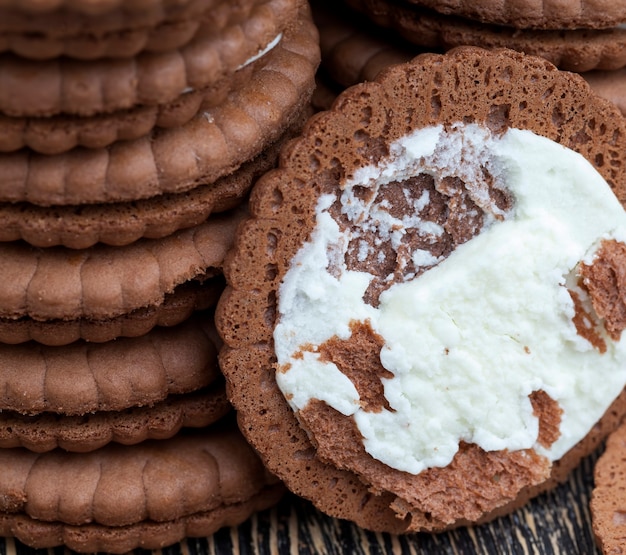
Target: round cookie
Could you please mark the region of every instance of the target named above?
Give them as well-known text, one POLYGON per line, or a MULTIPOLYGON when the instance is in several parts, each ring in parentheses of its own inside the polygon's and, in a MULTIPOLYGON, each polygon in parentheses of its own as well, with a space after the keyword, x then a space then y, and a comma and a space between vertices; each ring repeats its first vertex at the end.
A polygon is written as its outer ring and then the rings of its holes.
POLYGON ((212 314, 207 312, 194 315, 181 324, 169 329, 157 328, 143 336, 95 344, 79 341, 63 347, 49 347, 33 344, 14 346, 0 344, 0 359, 5 385, 0 401, 0 448, 24 447, 32 451, 43 452, 59 447, 68 451, 86 452, 99 448, 112 441, 129 445, 149 439, 164 439, 174 436, 182 427, 205 427, 226 415, 230 410, 217 360, 217 353, 221 343, 214 327, 212 314))
POLYGON ((4 284, 0 289, 1 304, 0 317, 4 319, 18 319, 28 317, 38 321, 80 319, 103 320, 125 314, 137 309, 161 304, 166 294, 173 292, 176 287, 195 278, 201 278, 210 270, 219 269, 232 241, 236 227, 244 215, 244 209, 233 212, 221 214, 195 227, 172 234, 161 239, 143 239, 121 248, 97 245, 87 249, 75 250, 52 247, 48 249, 38 249, 19 242, 4 243, 0 245, 1 256, 4 261, 1 280, 4 284))
POLYGON ((54 247, 43 249, 32 247, 21 242, 1 243, 0 249, 3 253, 2 277, 5 286, 0 288, 0 296, 5 309, 0 312, 0 341, 13 344, 33 340, 49 345, 63 345, 79 339, 98 342, 108 341, 116 337, 143 335, 156 325, 171 326, 183 321, 194 311, 212 306, 222 290, 221 267, 225 255, 231 247, 236 228, 245 215, 245 207, 216 215, 198 226, 182 230, 160 239, 142 239, 123 247, 113 247, 99 244, 87 249, 77 250, 54 247))
POLYGON ((307 106, 296 122, 276 141, 232 173, 207 184, 200 184, 189 192, 166 194, 129 203, 115 203, 66 206, 43 207, 27 203, 0 203, 0 219, 4 224, 0 230, 0 241, 10 241, 23 240, 36 247, 64 246, 75 249, 89 248, 98 242, 116 246, 124 246, 144 237, 152 239, 163 237, 181 229, 198 225, 206 220, 211 214, 226 211, 239 205, 256 179, 275 165, 282 143, 291 138, 298 132, 311 111, 307 106))
POLYGON ((174 395, 152 406, 130 407, 121 412, 101 412, 77 416, 65 416, 49 413, 33 416, 26 416, 5 411, 0 414, 0 448, 22 447, 34 452, 45 452, 58 448, 71 452, 89 452, 113 442, 125 445, 133 445, 149 439, 163 440, 175 436, 182 428, 202 428, 214 423, 230 412, 231 407, 227 399, 223 385, 219 383, 208 389, 182 395, 174 395))
MULTIPOLYGON (((121 18, 129 18, 143 14, 148 14, 152 17, 157 14, 167 13, 172 10, 184 9, 193 4, 194 0, 104 0, 100 0, 85 2, 85 0, 1 0, 0 9, 15 12, 31 18, 35 16, 52 15, 56 12, 76 14, 92 17, 100 17, 105 18, 111 14, 121 18)), ((207 4, 206 9, 217 4, 212 0, 213 4, 207 4)))
POLYGON ((158 52, 177 49, 188 43, 195 35, 201 25, 210 25, 216 32, 236 20, 247 16, 254 0, 234 4, 221 0, 193 0, 185 4, 164 9, 143 12, 135 15, 126 15, 120 10, 92 17, 82 14, 59 10, 41 15, 25 14, 20 11, 4 10, 0 12, 0 52, 8 51, 26 59, 50 59, 62 56, 85 60, 101 58, 131 57, 143 51, 158 52))
POLYGON ((160 53, 141 53, 134 57, 125 59, 111 59, 107 58, 84 61, 61 57, 43 61, 29 60, 7 53, 0 56, 0 78, 4 84, 0 96, 0 112, 9 116, 45 117, 58 114, 88 116, 128 109, 141 105, 159 105, 175 100, 187 89, 201 89, 209 86, 234 71, 265 47, 281 33, 285 33, 296 18, 300 2, 292 0, 259 0, 248 16, 240 20, 235 16, 233 23, 217 30, 209 24, 201 27, 191 41, 179 49, 160 53))
POLYGON ((193 4, 193 0, 99 0, 93 1, 75 0, 0 0, 0 10, 12 10, 30 17, 37 15, 49 15, 55 11, 66 12, 91 16, 105 17, 113 11, 117 17, 129 17, 147 13, 150 14, 167 12, 173 9, 180 9, 193 4))
POLYGON ((75 149, 56 156, 37 155, 26 149, 0 156, 0 170, 7 176, 0 191, 0 199, 7 202, 28 202, 45 206, 138 200, 166 193, 180 193, 229 174, 280 137, 288 127, 294 123, 309 100, 314 86, 314 74, 319 62, 318 36, 307 5, 301 5, 300 16, 285 34, 265 64, 246 83, 218 106, 198 114, 184 126, 159 131, 137 140, 117 143, 106 149, 75 149))
POLYGON ((0 361, 4 384, 0 399, 1 410, 31 416, 43 413, 53 413, 74 416, 100 412, 121 412, 130 407, 150 406, 163 401, 170 396, 181 395, 207 387, 222 377, 217 362, 217 352, 220 345, 210 315, 200 313, 171 328, 156 328, 142 336, 101 343, 78 342, 61 347, 51 347, 38 344, 12 345, 0 344, 0 361))
POLYGON ((40 548, 64 545, 75 551, 124 553, 136 548, 157 549, 177 542, 186 537, 202 537, 212 534, 220 528, 240 524, 256 511, 272 507, 284 493, 284 487, 266 471, 257 456, 234 426, 221 422, 209 428, 159 441, 147 441, 131 447, 113 444, 89 453, 67 453, 57 450, 41 454, 33 453, 20 448, 0 450, 0 462, 6 470, 0 478, 0 533, 5 537, 13 536, 30 546, 40 548))
MULTIPOLYGON (((451 346, 415 352, 422 344, 429 345, 430 309, 439 303, 400 298, 384 324, 379 309, 415 283, 440 288, 435 299, 476 283, 484 288, 466 299, 485 299, 484 306, 459 301, 450 319, 459 318, 460 335, 490 328, 487 321, 505 299, 506 313, 520 292, 499 296, 499 287, 543 286, 543 279, 513 278, 502 282, 463 273, 471 267, 484 270, 528 269, 527 262, 544 258, 522 255, 522 245, 533 245, 532 232, 490 254, 489 241, 528 208, 501 184, 527 162, 494 162, 480 149, 511 136, 537 137, 531 156, 550 145, 554 152, 575 149, 581 167, 595 177, 599 193, 610 208, 596 221, 611 217, 624 226, 626 218, 617 199, 625 199, 624 123, 614 106, 593 94, 580 77, 560 71, 546 61, 507 50, 491 51, 468 47, 440 55, 423 55, 382 72, 375 81, 351 87, 340 95, 330 110, 310 118, 301 137, 282 150, 280 166, 256 182, 250 202, 251 218, 241 226, 224 268, 228 286, 218 305, 216 322, 225 344, 219 359, 242 431, 269 467, 289 488, 332 516, 351 520, 366 528, 387 532, 432 531, 485 520, 512 509, 558 481, 602 440, 624 413, 623 347, 617 339, 626 322, 608 315, 605 329, 598 319, 613 307, 602 306, 603 294, 595 290, 599 261, 624 265, 622 243, 607 241, 594 259, 579 266, 580 248, 570 263, 591 292, 578 291, 574 273, 557 297, 573 308, 558 324, 585 355, 569 352, 577 361, 561 369, 587 368, 587 374, 572 379, 599 381, 584 357, 596 360, 606 351, 623 353, 601 359, 615 365, 599 402, 576 433, 564 423, 587 398, 537 383, 557 370, 552 364, 542 365, 543 348, 519 330, 501 332, 518 355, 481 379, 481 357, 473 374, 456 354, 455 327, 438 317, 432 335, 451 346), (481 415, 482 407, 494 413, 486 422, 502 426, 505 436, 530 433, 520 444, 483 441, 482 432, 463 432, 448 446, 446 427, 481 415), (492 380, 522 373, 522 366, 532 372, 522 404, 532 426, 508 419, 517 406, 492 380), (386 323, 409 335, 403 357, 388 339, 386 323), (398 365, 420 365, 422 358, 434 366, 422 378, 406 367, 407 381, 398 383, 398 365), (464 151, 440 151, 435 132, 463 145, 464 151), (440 397, 454 390, 450 403, 458 403, 458 417, 448 418, 440 397), (430 407, 422 419, 407 417, 404 398, 413 408, 430 407), (425 443, 426 457, 404 453, 425 443), (500 262, 504 252, 515 253, 512 262, 500 262), (459 371, 439 365, 458 360, 459 371), (449 270, 452 259, 464 271, 449 270), (449 375, 452 383, 438 381, 449 375)), ((496 355, 500 348, 485 344, 478 352, 496 355)), ((521 312, 534 295, 522 293, 521 312)), ((548 238, 539 233, 537 240, 543 245, 548 238)), ((526 150, 512 147, 516 157, 526 150)))
MULTIPOLYGON (((421 52, 420 48, 406 41, 400 40, 386 33, 379 27, 364 24, 354 25, 343 15, 331 14, 321 6, 316 5, 314 16, 320 32, 320 43, 322 60, 321 69, 342 89, 361 82, 374 80, 380 71, 393 64, 406 62, 421 52)), ((622 113, 626 115, 626 102, 623 83, 626 74, 622 68, 617 70, 598 70, 581 73, 596 94, 614 103, 622 113)), ((326 108, 330 107, 331 101, 326 101, 326 108)))
POLYGON ((573 29, 584 28, 588 29, 614 27, 626 20, 626 7, 618 2, 609 2, 601 0, 544 0, 540 3, 529 0, 504 0, 500 2, 475 2, 471 0, 453 0, 449 2, 441 2, 437 0, 407 0, 413 4, 436 10, 443 14, 452 14, 480 21, 524 29, 573 29))
POLYGON ((38 153, 48 155, 55 155, 64 153, 78 147, 93 149, 103 149, 119 141, 130 141, 144 137, 159 130, 179 127, 187 124, 200 113, 215 107, 226 101, 231 92, 243 86, 253 76, 258 73, 272 53, 272 42, 266 53, 236 70, 221 77, 213 83, 203 88, 185 90, 176 98, 165 103, 149 106, 143 105, 115 112, 81 117, 62 114, 45 117, 28 117, 0 116, 0 125, 4 133, 0 141, 0 151, 10 153, 26 148, 38 153))
POLYGON ((32 341, 49 346, 63 346, 81 340, 97 343, 107 342, 122 337, 138 337, 146 334, 156 326, 171 327, 184 321, 197 311, 214 307, 224 287, 223 276, 211 276, 211 270, 206 277, 191 280, 175 287, 172 293, 165 294, 161 304, 139 308, 118 316, 104 319, 91 319, 81 318, 70 320, 37 320, 27 317, 18 319, 0 318, 0 342, 12 345, 32 341))
POLYGON ((623 423, 607 439, 604 452, 596 463, 594 470, 594 485, 590 505, 594 535, 602 553, 609 554, 618 553, 623 550, 624 540, 624 515, 626 511, 622 493, 626 484, 626 480, 624 456, 624 446, 626 438, 626 427, 623 423))
POLYGON ((379 0, 346 0, 348 5, 367 16, 378 25, 391 29, 418 46, 430 49, 447 49, 458 46, 471 45, 486 48, 509 48, 545 58, 562 69, 579 72, 601 69, 617 69, 626 65, 626 30, 620 27, 607 29, 531 30, 489 24, 437 13, 416 6, 379 0))

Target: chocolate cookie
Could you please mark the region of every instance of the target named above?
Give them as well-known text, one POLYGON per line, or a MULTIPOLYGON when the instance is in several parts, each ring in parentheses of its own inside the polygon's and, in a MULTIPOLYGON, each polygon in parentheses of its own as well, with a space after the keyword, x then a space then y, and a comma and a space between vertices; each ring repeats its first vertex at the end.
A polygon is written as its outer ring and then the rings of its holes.
POLYGON ((345 10, 331 11, 327 5, 317 2, 314 6, 314 19, 320 32, 321 69, 332 81, 343 89, 361 82, 374 80, 380 71, 393 64, 406 62, 424 51, 415 45, 401 39, 379 26, 367 20, 353 20, 351 11, 345 10))
POLYGON ((294 137, 312 111, 306 106, 297 121, 277 140, 252 159, 243 163, 236 171, 213 182, 199 185, 190 191, 183 193, 164 194, 132 202, 44 207, 28 203, 0 203, 0 220, 3 224, 0 230, 0 241, 10 241, 23 240, 36 247, 64 246, 76 249, 88 248, 99 242, 116 246, 124 246, 144 237, 152 239, 164 237, 179 230, 201 224, 212 214, 232 209, 242 203, 252 184, 257 178, 276 164, 278 153, 283 142, 294 137))
POLYGON ((5 386, 0 397, 0 448, 24 447, 37 452, 47 451, 58 447, 68 451, 85 452, 99 448, 112 441, 129 445, 149 439, 163 439, 174 436, 182 427, 204 427, 220 419, 230 411, 217 362, 217 353, 220 343, 214 328, 212 313, 198 313, 172 329, 157 328, 143 336, 93 344, 81 341, 62 347, 48 347, 32 343, 18 346, 0 344, 0 364, 5 386))
POLYGON ((186 319, 193 311, 210 307, 221 291, 221 267, 225 255, 231 246, 235 230, 245 213, 244 208, 211 217, 198 226, 177 232, 161 239, 143 239, 122 247, 96 245, 87 249, 76 250, 53 247, 46 249, 35 248, 20 242, 1 243, 0 250, 3 254, 1 298, 4 310, 0 311, 0 342, 16 343, 33 339, 47 345, 63 345, 79 339, 101 342, 120 336, 136 336, 144 334, 156 325, 174 325, 186 319))
POLYGON ((75 60, 62 57, 44 61, 32 61, 6 53, 0 59, 0 74, 5 85, 0 94, 0 111, 6 115, 35 117, 62 114, 86 116, 127 109, 140 105, 154 105, 174 101, 188 88, 199 89, 209 86, 222 77, 233 72, 291 26, 297 12, 297 2, 290 0, 260 0, 249 16, 241 20, 235 19, 232 25, 216 31, 210 23, 199 29, 194 39, 180 49, 155 54, 141 53, 130 59, 118 59, 100 58, 88 61, 75 60))
POLYGON ((619 3, 612 3, 594 0, 544 0, 540 2, 534 2, 530 0, 503 0, 499 2, 477 2, 470 0, 454 0, 443 2, 436 0, 408 0, 414 4, 433 9, 443 14, 453 14, 484 22, 490 22, 502 25, 523 28, 565 29, 572 28, 604 28, 616 26, 626 20, 626 7, 619 3))
POLYGON ((4 410, 0 416, 0 449, 22 447, 31 451, 44 452, 58 448, 71 452, 87 452, 98 449, 111 442, 127 445, 133 445, 149 439, 163 440, 174 436, 183 428, 201 428, 216 422, 230 412, 231 407, 226 397, 223 383, 204 390, 182 395, 173 395, 162 401, 151 406, 131 407, 121 412, 104 412, 92 413, 79 416, 66 416, 50 413, 27 416, 4 410))
POLYGON ((28 317, 38 321, 53 320, 69 320, 81 318, 100 320, 118 316, 139 308, 162 304, 165 295, 174 291, 175 287, 197 277, 204 276, 207 270, 220 268, 224 256, 230 247, 235 229, 244 212, 217 216, 198 226, 175 233, 159 240, 140 240, 121 248, 96 245, 88 249, 74 250, 60 248, 38 249, 18 242, 1 244, 3 267, 0 317, 4 319, 17 319, 28 317), (137 268, 141 268, 141 276, 137 275, 137 268))
POLYGON ((279 138, 298 117, 310 98, 314 84, 314 75, 319 59, 318 35, 307 5, 301 4, 298 17, 275 48, 272 56, 254 75, 217 107, 198 114, 184 126, 167 129, 134 141, 119 142, 106 149, 88 149, 78 148, 56 156, 47 156, 36 154, 27 149, 0 156, 0 169, 6 177, 0 190, 0 200, 11 202, 24 201, 45 206, 125 201, 147 198, 166 193, 181 193, 229 174, 279 138))
MULTIPOLYGON (((332 13, 324 5, 315 4, 314 16, 320 32, 320 42, 323 72, 341 89, 364 81, 372 81, 380 71, 393 64, 406 62, 423 51, 420 47, 397 36, 378 26, 367 21, 354 22, 347 12, 340 11, 332 13)), ((622 113, 626 115, 626 101, 624 97, 624 81, 626 73, 623 69, 586 71, 581 74, 597 94, 614 103, 622 113)), ((330 102, 326 102, 326 107, 330 107, 330 102)))
POLYGON ((193 0, 100 0, 96 1, 72 0, 0 0, 0 9, 7 10, 13 10, 29 16, 48 14, 60 11, 93 16, 105 17, 109 13, 115 12, 124 17, 145 13, 159 13, 166 12, 174 8, 182 8, 194 3, 193 0))
POLYGON ((622 493, 626 483, 625 465, 623 452, 626 436, 626 426, 623 424, 607 438, 605 451, 595 465, 594 474, 595 483, 590 504, 594 535, 599 546, 604 554, 619 553, 624 547, 624 516, 626 509, 622 493))
POLYGON ((85 147, 91 149, 101 149, 120 141, 130 141, 144 137, 161 129, 175 128, 189 123, 198 113, 218 106, 225 101, 230 93, 240 87, 265 64, 265 56, 272 57, 272 47, 264 55, 221 77, 206 87, 185 90, 172 101, 154 105, 141 105, 125 110, 80 117, 63 114, 44 117, 30 117, 0 116, 0 125, 3 131, 3 135, 0 141, 0 151, 10 153, 26 148, 41 154, 52 155, 64 153, 76 147, 85 147))
POLYGON ((619 26, 606 29, 579 28, 551 30, 527 29, 519 25, 506 26, 467 19, 435 12, 409 2, 390 0, 345 0, 351 7, 365 14, 378 25, 398 33, 409 41, 423 48, 444 50, 463 45, 471 45, 487 48, 510 48, 532 55, 544 57, 562 69, 579 72, 601 69, 617 69, 626 65, 626 30, 619 26))
POLYGON ((79 552, 103 552, 123 553, 136 548, 155 549, 169 545, 187 537, 208 536, 222 527, 241 523, 254 512, 269 507, 278 501, 284 490, 283 486, 267 472, 256 455, 235 427, 221 424, 166 440, 148 441, 132 446, 113 444, 89 453, 66 453, 58 450, 40 454, 18 448, 0 450, 0 460, 5 470, 0 478, 0 533, 4 536, 14 536, 30 546, 42 548, 62 545, 79 552))
POLYGON ((374 81, 350 87, 339 96, 330 110, 310 118, 301 137, 283 149, 279 167, 259 180, 252 191, 250 219, 241 226, 224 268, 228 287, 218 302, 217 325, 225 344, 219 358, 241 429, 266 463, 289 487, 327 513, 371 529, 392 532, 438 530, 495 517, 560 481, 617 423, 626 409, 624 396, 626 344, 619 339, 626 324, 621 297, 624 286, 609 279, 626 264, 626 215, 619 201, 626 198, 625 125, 615 106, 595 95, 580 77, 559 70, 547 61, 508 50, 490 51, 466 46, 441 55, 427 54, 383 71, 374 81))
POLYGON ((37 320, 27 317, 16 319, 0 318, 0 343, 15 344, 33 341, 49 346, 57 346, 68 345, 80 339, 97 343, 107 342, 122 337, 136 337, 146 334, 156 326, 171 327, 184 321, 197 311, 214 307, 224 287, 223 279, 221 275, 191 280, 176 287, 172 293, 165 294, 162 303, 136 309, 118 316, 104 319, 91 319, 81 318, 70 320, 37 320))
POLYGON ((247 17, 254 0, 241 1, 234 5, 224 0, 192 0, 188 2, 135 13, 124 12, 123 7, 95 16, 59 9, 41 14, 25 13, 18 9, 4 9, 0 11, 0 51, 10 51, 23 58, 38 59, 49 59, 62 56, 85 60, 109 57, 131 57, 143 51, 158 52, 177 49, 188 43, 203 24, 209 24, 216 32, 236 20, 233 16, 247 17))
POLYGON ((62 347, 49 347, 34 343, 13 346, 0 343, 0 361, 4 387, 0 396, 0 410, 32 416, 43 413, 51 413, 78 416, 90 413, 123 411, 131 407, 151 406, 173 395, 180 395, 204 388, 217 381, 221 374, 217 365, 217 351, 219 344, 210 315, 200 313, 179 325, 169 328, 157 328, 140 337, 119 339, 103 343, 92 343, 81 341, 62 347))

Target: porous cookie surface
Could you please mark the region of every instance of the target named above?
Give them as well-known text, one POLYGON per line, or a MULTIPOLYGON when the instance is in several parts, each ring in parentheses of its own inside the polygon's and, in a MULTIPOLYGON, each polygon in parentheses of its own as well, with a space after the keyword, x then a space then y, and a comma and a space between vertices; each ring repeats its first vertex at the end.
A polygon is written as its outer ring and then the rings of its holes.
POLYGON ((222 423, 195 433, 180 434, 172 439, 146 442, 132 446, 110 445, 89 453, 65 453, 58 450, 40 454, 17 448, 0 450, 0 459, 9 471, 0 478, 1 503, 0 530, 4 536, 15 536, 31 546, 50 547, 62 544, 81 552, 126 552, 137 547, 156 548, 171 544, 185 537, 207 536, 223 526, 239 524, 255 511, 272 506, 283 492, 282 486, 269 474, 235 427, 222 423))
POLYGON ((621 69, 612 71, 593 71, 582 74, 585 79, 594 90, 598 94, 614 103, 620 110, 626 116, 626 69, 621 69))
POLYGON ((544 0, 540 2, 532 0, 498 0, 494 2, 478 2, 471 0, 447 0, 443 2, 435 0, 407 0, 415 4, 434 9, 442 13, 459 15, 480 21, 520 28, 537 28, 556 29, 579 28, 603 28, 615 26, 626 20, 626 6, 619 2, 612 2, 608 0, 544 0))
POLYGON ((590 504, 594 534, 597 542, 604 554, 617 554, 623 551, 626 522, 626 506, 624 502, 623 492, 626 485, 626 462, 624 452, 624 446, 626 442, 626 426, 622 425, 609 436, 606 443, 605 451, 596 463, 594 471, 594 477, 595 483, 590 504))
POLYGON ((308 5, 301 5, 297 19, 274 48, 271 56, 247 82, 219 105, 200 113, 184 126, 164 130, 133 141, 115 143, 110 148, 88 150, 80 148, 55 156, 46 156, 35 154, 26 149, 0 156, 0 169, 7 177, 0 189, 0 199, 9 202, 25 201, 41 205, 60 205, 135 200, 165 193, 179 193, 230 174, 244 162, 254 157, 275 140, 297 119, 313 92, 315 71, 319 62, 319 49, 317 29, 312 22, 308 5))
POLYGON ((579 72, 597 69, 616 69, 626 65, 626 30, 620 27, 600 30, 586 29, 558 30, 529 30, 477 23, 470 20, 438 13, 406 3, 389 2, 385 0, 346 0, 350 6, 364 13, 377 24, 397 31, 405 38, 417 45, 434 49, 446 49, 463 45, 472 45, 487 48, 510 48, 532 55, 542 56, 562 69, 579 72))
POLYGON ((116 246, 127 245, 143 237, 154 239, 166 236, 179 230, 201 224, 212 214, 231 209, 239 205, 255 179, 274 166, 282 143, 290 138, 300 129, 310 110, 305 109, 299 119, 276 141, 232 173, 207 184, 201 184, 190 191, 178 194, 165 194, 129 203, 114 203, 72 206, 43 207, 28 203, 0 203, 0 219, 4 224, 0 230, 0 241, 14 241, 22 239, 32 245, 40 247, 61 246, 77 249, 89 248, 98 242, 116 246))
MULTIPOLYGON (((497 220, 513 208, 513 199, 487 178, 480 201, 462 190, 463 177, 446 177, 436 189, 432 174, 401 175, 394 181, 393 167, 385 168, 383 161, 396 152, 395 141, 434 126, 476 125, 499 137, 511 129, 522 129, 580 152, 608 182, 619 199, 625 198, 622 145, 626 138, 621 117, 611 104, 594 96, 581 78, 560 72, 548 62, 509 51, 492 52, 465 47, 443 55, 421 55, 409 64, 386 69, 375 81, 350 88, 340 95, 330 111, 311 118, 301 137, 282 151, 280 168, 264 176, 252 190, 251 218, 242 227, 224 269, 228 286, 218 305, 217 324, 225 342, 220 358, 231 400, 238 411, 241 428, 269 466, 289 487, 332 515, 350 519, 368 528, 387 531, 434 530, 486 518, 506 506, 508 510, 553 482, 597 444, 602 434, 593 432, 552 466, 544 452, 561 439, 561 407, 546 391, 536 391, 527 399, 529 410, 537 419, 539 449, 483 449, 476 443, 461 441, 453 460, 415 471, 385 463, 362 442, 361 413, 352 419, 350 409, 341 403, 344 392, 355 390, 362 412, 386 416, 394 412, 387 403, 392 373, 381 365, 383 339, 372 327, 376 308, 394 283, 418 282, 463 245, 472 244, 492 217, 497 220), (302 342, 301 350, 285 362, 283 338, 284 308, 293 298, 320 308, 307 324, 293 327, 294 334, 311 329, 313 339, 302 342), (317 357, 339 371, 321 376, 318 397, 303 399, 297 389, 279 390, 277 382, 310 385, 300 370, 317 357), (309 289, 295 292, 285 284, 292 268, 308 276, 314 260, 327 269, 330 277, 315 277, 309 289), (333 321, 353 308, 357 316, 328 339, 314 322, 333 321), (390 180, 375 194, 359 181, 375 174, 378 161, 390 180), (314 304, 334 279, 344 278, 333 302, 314 304), (335 227, 352 229, 353 235, 330 240, 328 252, 313 239, 331 236, 335 227), (386 239, 383 230, 389 222, 403 231, 386 239), (363 204, 370 207, 372 214, 359 213, 363 204), (327 385, 342 382, 338 390, 327 385)), ((601 183, 616 215, 623 212, 612 193, 601 183)), ((598 420, 624 386, 620 385, 600 411, 598 420)), ((466 152, 459 156, 470 162, 474 159, 466 152)), ((394 435, 396 447, 407 444, 394 435)), ((417 427, 428 433, 428 422, 417 427)), ((393 434, 406 432, 399 424, 393 434)), ((623 412, 623 399, 617 410, 623 412)))

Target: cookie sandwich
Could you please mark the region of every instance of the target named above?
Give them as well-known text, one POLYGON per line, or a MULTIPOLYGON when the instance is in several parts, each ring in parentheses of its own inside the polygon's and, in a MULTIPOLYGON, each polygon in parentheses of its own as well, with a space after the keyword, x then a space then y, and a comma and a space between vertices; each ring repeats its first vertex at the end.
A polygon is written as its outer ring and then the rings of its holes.
POLYGON ((310 118, 301 136, 282 150, 279 167, 258 180, 251 195, 251 216, 240 228, 225 264, 226 289, 218 303, 216 323, 224 342, 219 358, 241 429, 271 471, 324 512, 374 530, 391 532, 438 531, 469 523, 482 522, 509 511, 557 483, 615 427, 624 413, 625 355, 621 293, 611 276, 623 269, 626 235, 624 153, 625 129, 617 108, 594 94, 580 77, 561 71, 543 59, 510 51, 463 47, 443 55, 427 54, 383 71, 374 81, 350 87, 340 94, 330 110, 310 118))

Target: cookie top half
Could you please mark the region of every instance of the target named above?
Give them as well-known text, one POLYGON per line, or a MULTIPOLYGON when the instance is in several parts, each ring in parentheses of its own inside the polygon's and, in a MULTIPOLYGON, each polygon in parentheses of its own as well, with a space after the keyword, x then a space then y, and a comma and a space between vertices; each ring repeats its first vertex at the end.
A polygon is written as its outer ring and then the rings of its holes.
POLYGON ((324 511, 374 529, 390 531, 438 530, 462 523, 479 521, 505 506, 515 506, 529 490, 550 484, 557 466, 566 467, 598 443, 588 434, 621 392, 626 382, 621 285, 608 278, 626 263, 624 120, 614 106, 595 96, 581 77, 560 71, 544 60, 510 51, 464 47, 443 55, 427 54, 383 71, 374 81, 349 87, 328 110, 310 119, 301 136, 283 148, 279 168, 257 181, 251 197, 251 217, 240 229, 224 269, 228 286, 217 307, 217 325, 225 342, 220 361, 243 430, 274 473, 324 511))

